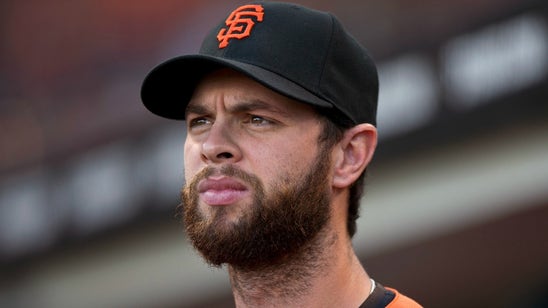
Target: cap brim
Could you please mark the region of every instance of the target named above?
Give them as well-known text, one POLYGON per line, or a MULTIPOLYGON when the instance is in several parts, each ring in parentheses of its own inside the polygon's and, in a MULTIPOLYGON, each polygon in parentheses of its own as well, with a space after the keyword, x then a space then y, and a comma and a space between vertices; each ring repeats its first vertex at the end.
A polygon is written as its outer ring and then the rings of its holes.
POLYGON ((244 74, 265 86, 281 94, 296 100, 316 106, 326 108, 334 107, 330 102, 318 97, 299 85, 275 73, 251 64, 205 55, 187 55, 171 59, 157 66, 146 76, 141 89, 141 98, 146 108, 154 114, 171 119, 184 120, 186 107, 197 85, 204 76, 213 71, 222 68, 231 68, 244 74))

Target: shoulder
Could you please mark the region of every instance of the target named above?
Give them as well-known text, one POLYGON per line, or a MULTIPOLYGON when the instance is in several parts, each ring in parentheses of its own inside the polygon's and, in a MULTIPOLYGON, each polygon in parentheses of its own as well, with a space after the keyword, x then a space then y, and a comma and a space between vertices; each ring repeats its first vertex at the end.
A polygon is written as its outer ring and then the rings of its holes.
POLYGON ((392 288, 386 287, 384 287, 388 290, 394 293, 395 295, 394 299, 385 307, 390 308, 418 308, 422 307, 421 305, 416 302, 412 299, 400 293, 396 290, 392 288))

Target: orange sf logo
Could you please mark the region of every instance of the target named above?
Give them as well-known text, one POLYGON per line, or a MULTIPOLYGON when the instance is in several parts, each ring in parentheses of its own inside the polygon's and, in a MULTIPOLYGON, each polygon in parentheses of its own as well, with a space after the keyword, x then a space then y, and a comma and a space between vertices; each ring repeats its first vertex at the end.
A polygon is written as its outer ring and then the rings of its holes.
POLYGON ((227 46, 229 42, 229 39, 235 38, 236 39, 241 39, 249 36, 252 28, 255 23, 251 17, 256 17, 257 22, 262 22, 264 13, 262 5, 243 5, 232 12, 226 20, 225 23, 228 29, 222 27, 217 36, 219 43, 219 48, 223 48, 227 46))

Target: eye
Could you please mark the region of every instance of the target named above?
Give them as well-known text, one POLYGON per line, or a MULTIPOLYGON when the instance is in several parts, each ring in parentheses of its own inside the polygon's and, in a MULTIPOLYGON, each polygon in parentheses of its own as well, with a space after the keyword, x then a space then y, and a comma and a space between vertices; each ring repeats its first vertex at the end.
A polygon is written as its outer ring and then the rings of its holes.
POLYGON ((266 125, 272 123, 272 122, 265 118, 260 116, 252 115, 251 115, 249 119, 250 124, 261 126, 266 125))
POLYGON ((198 117, 196 118, 190 119, 187 121, 188 123, 189 128, 196 128, 202 126, 209 125, 211 122, 211 120, 205 117, 198 117))

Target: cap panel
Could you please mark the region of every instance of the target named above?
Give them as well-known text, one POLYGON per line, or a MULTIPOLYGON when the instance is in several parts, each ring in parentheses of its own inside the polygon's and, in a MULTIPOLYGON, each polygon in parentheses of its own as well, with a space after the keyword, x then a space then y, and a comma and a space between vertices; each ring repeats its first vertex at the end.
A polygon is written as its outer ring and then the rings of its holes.
POLYGON ((329 43, 331 32, 331 21, 328 14, 317 11, 312 11, 296 5, 287 5, 281 6, 274 3, 263 3, 264 9, 264 15, 261 22, 255 22, 249 36, 242 39, 233 39, 229 41, 227 46, 219 49, 217 35, 221 29, 226 29, 228 25, 222 22, 210 32, 200 53, 255 65, 283 76, 311 91, 317 91, 318 80, 324 65, 324 55, 329 43))
POLYGON ((355 123, 367 122, 376 125, 376 110, 378 90, 378 81, 377 72, 375 66, 367 52, 355 39, 346 32, 340 22, 333 18, 334 31, 329 53, 325 66, 325 71, 322 76, 320 92, 326 96, 327 100, 332 101, 336 108, 338 109, 355 123))

